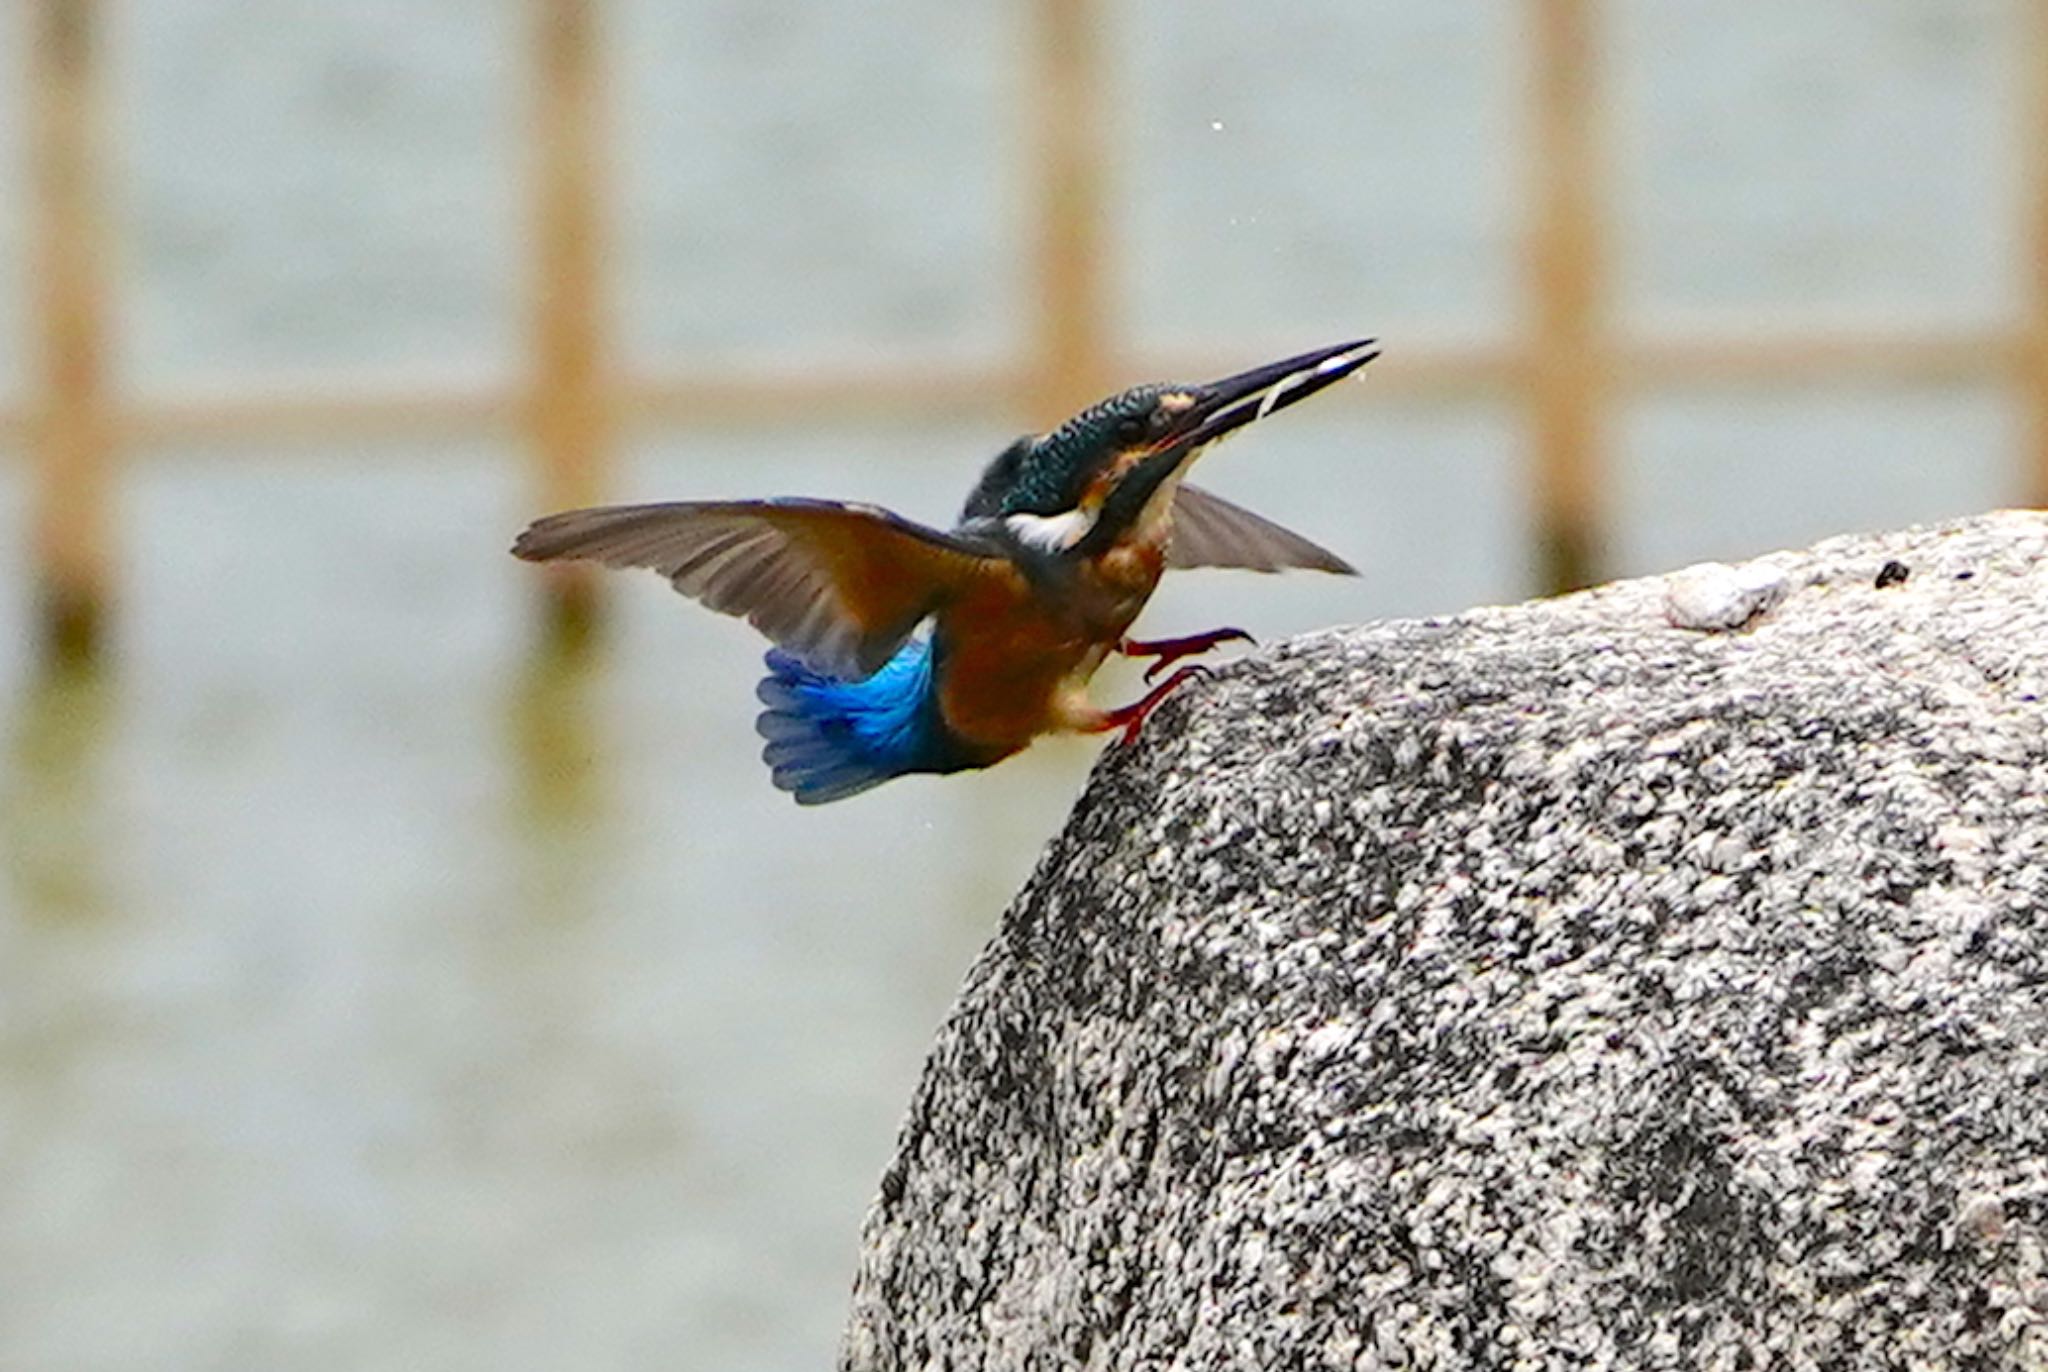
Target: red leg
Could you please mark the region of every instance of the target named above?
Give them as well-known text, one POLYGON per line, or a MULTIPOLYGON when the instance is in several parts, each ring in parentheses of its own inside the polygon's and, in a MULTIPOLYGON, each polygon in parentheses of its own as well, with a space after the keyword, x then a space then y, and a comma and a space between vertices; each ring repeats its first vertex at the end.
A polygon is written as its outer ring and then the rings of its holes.
POLYGON ((1125 639, 1118 646, 1118 652, 1131 657, 1154 657, 1158 659, 1145 670, 1144 679, 1149 682, 1168 666, 1182 658, 1206 652, 1223 643, 1232 641, 1255 642, 1252 636, 1240 628, 1226 627, 1183 637, 1146 641, 1125 639))
POLYGON ((1105 712, 1096 728, 1099 732, 1122 727, 1120 743, 1127 746, 1135 743, 1144 721, 1163 699, 1184 682, 1190 679, 1212 675, 1210 668, 1197 664, 1189 664, 1179 668, 1134 703, 1105 712))

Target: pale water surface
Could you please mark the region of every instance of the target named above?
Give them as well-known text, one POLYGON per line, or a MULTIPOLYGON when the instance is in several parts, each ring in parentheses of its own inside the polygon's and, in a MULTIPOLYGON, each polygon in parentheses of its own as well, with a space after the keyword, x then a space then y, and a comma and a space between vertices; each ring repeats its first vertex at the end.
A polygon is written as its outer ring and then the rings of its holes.
MULTIPOLYGON (((0 1368, 92 1372, 216 1369, 814 1369, 828 1364, 864 1210, 932 1032, 967 966, 1087 773, 1093 746, 1051 745, 983 776, 902 782, 847 804, 802 813, 767 785, 751 730, 759 641, 642 578, 618 580, 611 651, 582 672, 537 664, 529 649, 532 576, 502 551, 529 508, 517 449, 482 439, 144 452, 126 488, 121 653, 100 681, 40 679, 27 656, 21 467, 0 461, 0 1368)), ((496 0, 159 0, 113 7, 124 377, 147 395, 371 374, 489 376, 515 365, 521 328, 520 31, 496 0)), ((1022 7, 622 0, 612 10, 619 76, 620 320, 631 358, 649 368, 909 356, 987 362, 1025 337, 1022 7)), ((1497 334, 1516 310, 1520 6, 1481 0, 1310 0, 1287 8, 1109 5, 1116 89, 1101 132, 1117 155, 1115 319, 1135 349, 1243 359, 1370 330, 1401 340, 1497 334)), ((1633 325, 1800 320, 1996 324, 2018 298, 2012 50, 2023 7, 1986 0, 1826 0, 1795 7, 1703 3, 1611 7, 1618 308, 1633 325)), ((1265 636, 1519 597, 1530 585, 1516 411, 1506 398, 1380 399, 1371 376, 1224 449, 1202 478, 1354 558, 1360 580, 1188 574, 1163 593, 1144 626, 1165 634, 1236 622, 1265 636)), ((1794 389, 1679 388, 1633 399, 1617 436, 1616 563, 1638 571, 1990 506, 2015 496, 2018 413, 1993 387, 1936 380, 1794 389)), ((863 497, 943 521, 985 457, 1029 417, 986 416, 662 433, 637 442, 621 497, 795 493, 863 497)), ((0 397, 21 374, 21 218, 0 212, 0 397)), ((17 101, 0 101, 0 204, 21 202, 17 101)), ((0 16, 0 91, 16 88, 19 6, 0 16)))

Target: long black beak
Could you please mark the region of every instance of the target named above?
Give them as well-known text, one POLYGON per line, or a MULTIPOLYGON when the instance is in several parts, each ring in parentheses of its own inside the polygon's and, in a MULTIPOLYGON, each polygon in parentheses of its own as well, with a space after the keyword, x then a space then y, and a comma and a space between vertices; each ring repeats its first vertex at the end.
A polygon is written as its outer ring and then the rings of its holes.
POLYGON ((1210 443, 1234 430, 1294 404, 1348 376, 1380 355, 1376 340, 1364 339, 1327 347, 1268 364, 1191 389, 1196 403, 1182 414, 1162 446, 1185 451, 1210 443))
POLYGON ((1380 354, 1375 340, 1366 339, 1328 347, 1275 362, 1206 385, 1184 388, 1195 400, 1148 455, 1137 462, 1107 497, 1094 524, 1075 549, 1088 556, 1113 545, 1163 483, 1190 460, 1198 449, 1245 425, 1295 403, 1350 375, 1380 354))

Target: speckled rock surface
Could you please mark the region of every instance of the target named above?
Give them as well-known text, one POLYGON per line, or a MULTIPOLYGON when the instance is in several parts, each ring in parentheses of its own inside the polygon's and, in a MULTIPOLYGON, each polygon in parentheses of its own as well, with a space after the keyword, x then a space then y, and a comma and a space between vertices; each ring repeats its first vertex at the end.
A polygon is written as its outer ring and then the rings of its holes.
POLYGON ((1786 596, 1740 633, 1674 628, 1659 577, 1547 602, 1319 635, 1255 656, 1168 704, 1135 751, 1108 756, 969 979, 938 1041, 867 1226, 842 1363, 848 1369, 2048 1369, 2048 517, 2010 513, 1773 556, 1786 596), (1910 575, 1879 590, 1889 560, 1910 575))

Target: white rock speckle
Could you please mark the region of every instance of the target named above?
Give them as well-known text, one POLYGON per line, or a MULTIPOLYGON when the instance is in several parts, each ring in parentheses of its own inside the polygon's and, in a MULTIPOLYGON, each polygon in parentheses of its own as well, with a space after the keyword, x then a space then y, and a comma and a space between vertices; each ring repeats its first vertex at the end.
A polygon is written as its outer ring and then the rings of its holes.
POLYGON ((1763 560, 1734 566, 1720 563, 1702 563, 1671 573, 1665 580, 1665 615, 1669 623, 1678 628, 1709 632, 1739 630, 1777 605, 1786 596, 1791 583, 1784 569, 1763 560))

